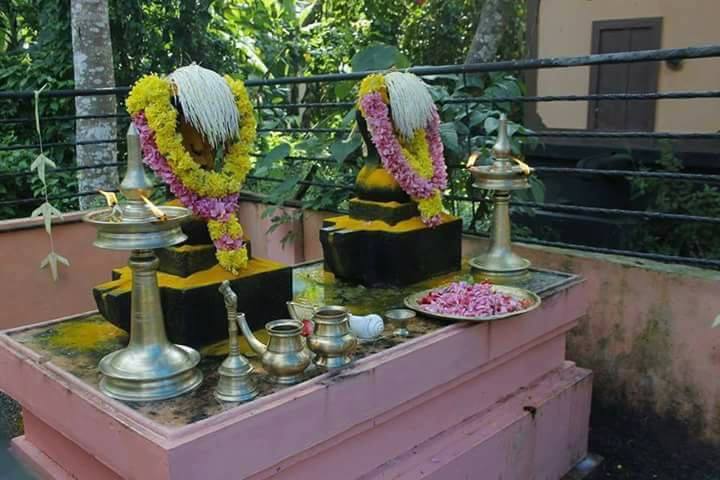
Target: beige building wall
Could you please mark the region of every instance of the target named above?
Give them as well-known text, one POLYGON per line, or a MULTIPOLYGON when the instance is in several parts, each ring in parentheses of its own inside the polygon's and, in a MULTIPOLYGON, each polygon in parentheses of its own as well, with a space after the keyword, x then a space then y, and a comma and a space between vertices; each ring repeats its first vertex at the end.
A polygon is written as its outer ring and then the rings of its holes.
MULTIPOLYGON (((662 17, 662 29, 661 48, 677 48, 720 43, 720 0, 540 0, 538 20, 538 58, 591 54, 592 21, 655 17, 662 17)), ((657 102, 655 125, 655 131, 698 132, 714 132, 720 130, 720 99, 693 99, 689 100, 662 100, 657 102)), ((663 61, 659 67, 658 91, 667 91, 720 89, 720 58, 685 60, 680 70, 671 70, 663 61)), ((590 77, 589 67, 538 70, 537 95, 584 95, 589 93, 590 77)), ((538 113, 547 127, 579 129, 587 128, 588 102, 555 102, 551 103, 538 103, 538 113)))

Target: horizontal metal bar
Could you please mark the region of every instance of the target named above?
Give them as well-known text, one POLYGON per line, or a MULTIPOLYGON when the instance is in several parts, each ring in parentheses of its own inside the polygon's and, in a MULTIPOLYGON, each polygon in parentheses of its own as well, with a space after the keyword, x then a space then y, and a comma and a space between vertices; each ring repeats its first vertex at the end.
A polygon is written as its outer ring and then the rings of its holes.
POLYGON ((350 133, 350 129, 322 128, 260 128, 256 130, 260 133, 268 133, 272 132, 285 133, 325 133, 346 134, 350 133))
MULTIPOLYGON (((57 173, 78 171, 117 167, 126 165, 126 162, 113 162, 111 163, 107 163, 88 165, 68 167, 57 168, 46 170, 46 175, 49 175, 57 173)), ((36 172, 28 170, 22 170, 24 171, 8 172, 0 172, 0 178, 31 176, 36 175, 36 172)))
POLYGON ((720 139, 720 133, 694 133, 680 132, 676 133, 672 132, 648 132, 626 131, 535 131, 531 132, 518 132, 513 135, 517 137, 547 137, 580 138, 639 138, 662 139, 720 139))
MULTIPOLYGON (((675 214, 662 212, 616 209, 597 207, 591 207, 572 205, 567 205, 546 203, 528 202, 516 200, 511 200, 511 205, 557 211, 563 211, 583 213, 596 213, 606 215, 616 215, 627 216, 651 219, 671 220, 706 223, 716 224, 720 224, 720 218, 682 214, 675 214)), ((463 196, 448 194, 443 197, 449 200, 468 202, 477 202, 478 200, 467 196, 463 196)))
MULTIPOLYGON (((45 91, 41 93, 41 97, 66 97, 89 96, 121 95, 125 95, 130 91, 130 87, 125 86, 121 87, 103 88, 79 89, 73 89, 51 90, 45 91)), ((0 91, 0 100, 5 99, 12 99, 25 98, 30 99, 34 98, 34 91, 27 90, 29 91, 19 91, 15 92, 11 91, 0 91)))
MULTIPOLYGON (((351 190, 356 187, 353 185, 345 185, 329 183, 318 182, 312 181, 304 181, 302 180, 297 182, 297 184, 323 188, 329 189, 346 190, 351 190)), ((247 178, 253 180, 260 181, 264 181, 277 183, 281 183, 285 181, 285 178, 281 179, 270 177, 249 175, 247 178)))
MULTIPOLYGON (((43 148, 64 147, 83 145, 108 144, 113 143, 120 143, 125 142, 125 138, 116 138, 114 139, 94 140, 70 142, 50 142, 42 144, 43 148)), ((24 145, 20 145, 0 146, 0 151, 32 150, 40 148, 40 144, 26 144, 24 145)))
POLYGON ((257 109, 266 110, 271 109, 311 108, 351 108, 355 106, 355 102, 309 102, 305 103, 290 103, 268 104, 261 104, 256 106, 257 109))
POLYGON ((535 96, 509 96, 487 97, 469 97, 451 98, 443 100, 437 103, 444 104, 490 103, 509 102, 544 102, 567 101, 606 101, 645 100, 674 99, 715 98, 720 97, 720 90, 714 90, 710 91, 687 91, 665 92, 641 93, 624 93, 602 94, 578 95, 557 95, 535 96))
POLYGON ((711 217, 681 214, 676 214, 660 212, 619 209, 570 205, 530 202, 512 200, 511 204, 517 206, 521 206, 541 209, 545 210, 562 211, 584 213, 597 213, 607 215, 618 215, 652 219, 671 220, 690 222, 698 222, 705 223, 720 224, 720 217, 711 217))
MULTIPOLYGON (((649 50, 600 54, 581 56, 517 60, 484 63, 436 66, 419 66, 403 69, 421 76, 448 74, 465 74, 542 69, 639 62, 707 58, 720 56, 720 45, 706 45, 685 48, 649 50)), ((304 77, 283 77, 272 79, 252 79, 245 82, 248 87, 283 85, 305 83, 335 82, 361 79, 370 74, 379 71, 363 71, 359 72, 322 74, 304 77)), ((63 97, 128 94, 129 87, 113 87, 115 88, 54 90, 43 92, 42 97, 63 97)), ((34 91, 0 91, 0 99, 34 98, 34 91)))
MULTIPOLYGON (((27 198, 4 201, 0 201, 0 207, 27 204, 38 204, 45 201, 45 197, 34 197, 32 198, 27 198)), ((87 191, 85 192, 76 192, 67 194, 52 196, 48 197, 47 201, 52 201, 76 198, 94 195, 100 195, 98 191, 87 191)), ((164 184, 157 184, 152 187, 165 189, 168 187, 164 184)), ((118 192, 118 189, 107 189, 108 192, 118 192)))
MULTIPOLYGON (((130 120, 129 114, 99 114, 97 115, 68 115, 56 116, 40 117, 40 122, 55 121, 74 121, 78 120, 101 119, 114 118, 119 119, 130 120)), ((35 119, 31 117, 0 119, 0 125, 5 124, 13 124, 24 123, 31 124, 35 122, 35 119)))
MULTIPOLYGON (((720 182, 720 175, 706 174, 693 174, 674 172, 663 172, 632 170, 613 170, 559 167, 535 166, 533 168, 536 173, 567 173, 579 175, 589 175, 627 177, 654 178, 673 180, 678 180, 709 183, 720 182)), ((448 170, 466 170, 465 165, 447 165, 448 170)))
MULTIPOLYGON (((516 237, 512 240, 516 241, 531 244, 584 251, 606 254, 617 255, 642 258, 646 259, 672 263, 682 263, 708 267, 720 268, 720 260, 681 256, 668 255, 628 250, 614 249, 559 242, 541 240, 524 237, 516 237)), ((472 235, 474 232, 466 232, 472 235)))
MULTIPOLYGON (((419 66, 401 70, 408 71, 420 76, 425 76, 445 74, 464 74, 527 70, 550 68, 573 67, 608 64, 627 63, 715 57, 720 56, 720 44, 676 49, 666 49, 587 55, 588 56, 565 57, 504 61, 487 63, 437 66, 419 66)), ((361 72, 328 74, 303 77, 283 77, 275 79, 259 80, 250 80, 245 83, 249 86, 266 86, 283 84, 334 82, 349 80, 359 80, 370 74, 379 71, 365 71, 361 72)))
POLYGON ((541 173, 569 173, 581 175, 615 176, 628 177, 655 178, 674 180, 683 180, 701 182, 720 182, 720 175, 700 174, 690 174, 674 172, 655 172, 647 171, 590 169, 576 168, 554 167, 542 167, 533 167, 536 172, 541 173))

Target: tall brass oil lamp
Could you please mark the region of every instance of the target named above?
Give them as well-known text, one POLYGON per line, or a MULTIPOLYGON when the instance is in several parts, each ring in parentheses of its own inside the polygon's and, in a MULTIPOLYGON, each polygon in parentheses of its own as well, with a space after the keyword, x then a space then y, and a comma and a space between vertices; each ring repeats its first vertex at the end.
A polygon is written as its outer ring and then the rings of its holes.
POLYGON ((157 277, 158 259, 153 250, 178 244, 187 238, 179 226, 191 216, 187 208, 166 206, 156 207, 147 199, 152 191, 152 186, 142 167, 139 134, 131 123, 127 136, 128 159, 126 175, 119 186, 126 202, 88 213, 83 219, 97 229, 94 245, 100 248, 116 250, 130 250, 129 266, 132 272, 130 339, 127 347, 109 354, 100 361, 99 369, 102 374, 100 389, 110 397, 126 401, 145 401, 166 399, 186 393, 199 386, 204 376, 197 367, 200 359, 199 353, 191 348, 170 343, 166 335, 157 277))
POLYGON ((511 228, 509 210, 510 192, 529 188, 529 177, 532 171, 528 166, 513 157, 507 130, 507 118, 504 113, 500 118, 497 140, 492 149, 493 162, 489 165, 473 165, 475 155, 469 159, 468 168, 474 179, 473 188, 492 191, 494 208, 490 247, 486 253, 470 260, 473 271, 485 279, 499 283, 511 283, 519 281, 526 277, 531 263, 511 251, 511 228))

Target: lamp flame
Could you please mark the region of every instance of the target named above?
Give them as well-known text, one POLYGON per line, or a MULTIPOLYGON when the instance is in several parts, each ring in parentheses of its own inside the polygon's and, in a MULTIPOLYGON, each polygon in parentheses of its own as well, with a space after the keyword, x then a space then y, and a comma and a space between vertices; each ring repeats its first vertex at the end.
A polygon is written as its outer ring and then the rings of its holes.
POLYGON ((149 208, 154 216, 158 218, 161 221, 167 221, 167 215, 159 208, 154 204, 146 197, 143 195, 140 196, 149 208))
POLYGON ((112 207, 118 204, 118 200, 116 194, 113 192, 107 192, 102 190, 98 190, 98 192, 104 196, 106 202, 108 207, 112 207))

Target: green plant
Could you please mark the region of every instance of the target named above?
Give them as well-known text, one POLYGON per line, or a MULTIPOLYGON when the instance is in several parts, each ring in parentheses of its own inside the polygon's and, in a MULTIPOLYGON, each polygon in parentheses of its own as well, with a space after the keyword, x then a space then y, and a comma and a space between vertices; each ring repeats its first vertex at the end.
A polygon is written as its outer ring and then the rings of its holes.
MULTIPOLYGON (((684 222, 652 219, 645 222, 637 228, 631 241, 631 247, 638 250, 671 255, 678 255, 702 258, 720 258, 720 243, 716 240, 720 234, 720 228, 715 224, 696 222, 684 222)), ((720 217, 720 189, 707 184, 688 181, 637 177, 631 181, 632 199, 645 204, 647 210, 652 211, 713 217, 720 217)), ((660 144, 661 148, 658 162, 660 169, 669 172, 681 172, 682 162, 674 155, 672 142, 666 141, 660 144)))

